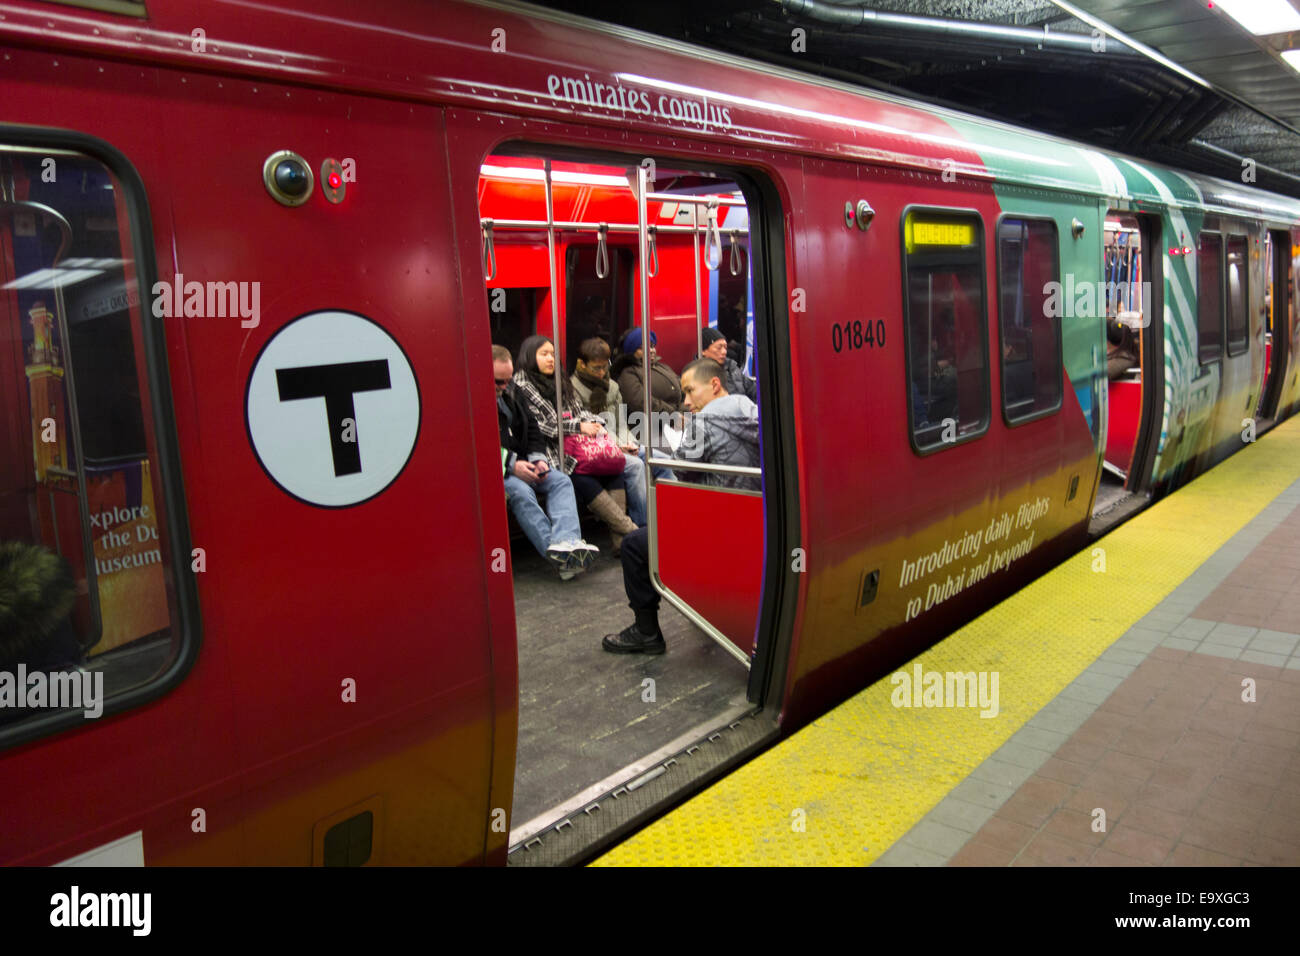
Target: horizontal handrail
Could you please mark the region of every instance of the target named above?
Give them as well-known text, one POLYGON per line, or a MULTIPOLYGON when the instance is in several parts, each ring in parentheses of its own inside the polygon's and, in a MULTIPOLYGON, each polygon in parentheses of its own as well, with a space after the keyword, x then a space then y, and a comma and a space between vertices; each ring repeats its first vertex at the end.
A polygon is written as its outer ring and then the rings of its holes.
MULTIPOLYGON (((638 233, 638 228, 635 224, 558 221, 553 224, 556 230, 599 232, 603 226, 608 232, 629 233, 638 233)), ((547 228, 548 224, 545 220, 524 220, 482 219, 481 224, 491 223, 494 229, 538 230, 547 228)), ((708 230, 707 223, 696 225, 680 225, 656 224, 655 228, 658 233, 700 233, 708 230)), ((735 235, 748 237, 749 229, 735 229, 735 235)))
POLYGON ((762 476, 762 470, 758 467, 726 465, 693 461, 678 458, 666 459, 651 457, 646 464, 652 467, 661 467, 680 470, 688 472, 701 472, 723 474, 755 476, 762 476))
POLYGON ((668 193, 652 193, 647 193, 647 199, 664 202, 691 203, 699 205, 718 204, 732 206, 745 206, 746 202, 742 199, 737 199, 725 197, 705 196, 701 197, 691 196, 680 196, 668 193))

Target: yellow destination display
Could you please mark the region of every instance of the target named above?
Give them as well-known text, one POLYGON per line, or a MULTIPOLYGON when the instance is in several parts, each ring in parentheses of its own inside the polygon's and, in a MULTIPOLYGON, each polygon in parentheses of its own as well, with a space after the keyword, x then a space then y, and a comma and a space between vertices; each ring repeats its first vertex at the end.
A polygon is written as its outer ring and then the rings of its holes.
POLYGON ((922 246, 935 246, 958 247, 973 246, 975 242, 975 225, 970 222, 951 222, 909 220, 910 248, 922 246))

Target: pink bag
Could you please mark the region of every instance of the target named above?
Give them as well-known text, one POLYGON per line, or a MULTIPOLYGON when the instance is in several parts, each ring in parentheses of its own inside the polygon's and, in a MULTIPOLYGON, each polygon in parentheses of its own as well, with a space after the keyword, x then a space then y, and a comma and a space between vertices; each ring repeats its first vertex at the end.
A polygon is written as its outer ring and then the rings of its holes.
POLYGON ((579 435, 566 435, 564 439, 564 450, 566 455, 572 456, 576 461, 575 473, 587 475, 614 475, 623 473, 625 465, 625 455, 606 431, 596 436, 579 435))

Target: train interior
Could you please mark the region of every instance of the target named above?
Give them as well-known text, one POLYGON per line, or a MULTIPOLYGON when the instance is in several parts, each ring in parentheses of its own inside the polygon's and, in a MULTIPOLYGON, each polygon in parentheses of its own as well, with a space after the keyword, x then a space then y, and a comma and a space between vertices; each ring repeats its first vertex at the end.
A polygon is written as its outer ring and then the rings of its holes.
MULTIPOLYGON (((611 530, 579 502, 582 535, 601 550, 590 569, 565 581, 510 519, 518 653, 519 721, 511 837, 512 848, 621 785, 634 789, 649 767, 753 709, 746 692, 761 595, 764 525, 762 492, 718 487, 671 477, 653 468, 649 517, 661 582, 675 597, 662 602, 658 620, 668 648, 663 656, 607 653, 601 646, 602 635, 618 632, 633 621, 611 530)), ((520 345, 528 335, 560 333, 564 374, 574 376, 582 342, 598 337, 611 347, 604 419, 614 432, 632 425, 631 441, 658 458, 671 454, 662 432, 636 432, 633 414, 641 409, 640 385, 629 402, 626 371, 634 356, 619 346, 627 332, 643 324, 640 283, 643 272, 656 355, 675 378, 700 352, 703 329, 721 331, 730 356, 750 378, 755 374, 753 286, 746 200, 727 174, 646 163, 646 217, 638 220, 638 167, 522 152, 489 156, 480 168, 479 201, 492 342, 509 350, 518 371, 520 345), (643 271, 639 251, 642 240, 647 252, 643 271)))
POLYGON ((1262 422, 1271 423, 1277 414, 1278 400, 1287 363, 1287 334, 1275 335, 1275 328, 1289 329, 1288 314, 1291 304, 1291 299, 1288 281, 1291 271, 1291 242, 1288 233, 1269 231, 1265 236, 1263 262, 1265 275, 1264 334, 1265 353, 1264 384, 1261 389, 1256 415, 1262 422))
POLYGON ((1144 300, 1144 292, 1149 289, 1149 257, 1143 245, 1139 221, 1134 217, 1112 212, 1106 218, 1104 230, 1104 304, 1106 320, 1106 386, 1108 394, 1105 451, 1102 473, 1093 514, 1100 514, 1108 510, 1133 490, 1130 479, 1143 422, 1143 357, 1148 338, 1150 303, 1144 300))

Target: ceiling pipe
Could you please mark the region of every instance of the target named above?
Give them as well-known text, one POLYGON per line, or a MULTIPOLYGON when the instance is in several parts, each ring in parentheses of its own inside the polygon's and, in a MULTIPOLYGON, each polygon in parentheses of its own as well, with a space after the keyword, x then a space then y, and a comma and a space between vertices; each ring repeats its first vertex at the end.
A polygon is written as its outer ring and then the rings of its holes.
MULTIPOLYGON (((1203 151, 1223 158, 1229 161, 1238 175, 1247 158, 1204 141, 1193 139, 1188 143, 1188 147, 1203 151)), ((1255 164, 1256 174, 1263 173, 1273 176, 1280 177, 1295 185, 1300 185, 1300 177, 1276 168, 1259 163, 1252 160, 1255 164)), ((1221 173, 1218 175, 1228 179, 1234 178, 1221 173)))
MULTIPOLYGON (((981 39, 991 43, 1020 44, 1093 55, 1093 35, 1033 29, 883 12, 857 6, 851 7, 839 6, 820 0, 776 0, 786 13, 846 27, 869 27, 875 30, 910 31, 968 41, 981 39)), ((1125 46, 1120 46, 1122 54, 1132 55, 1133 51, 1125 46)))

